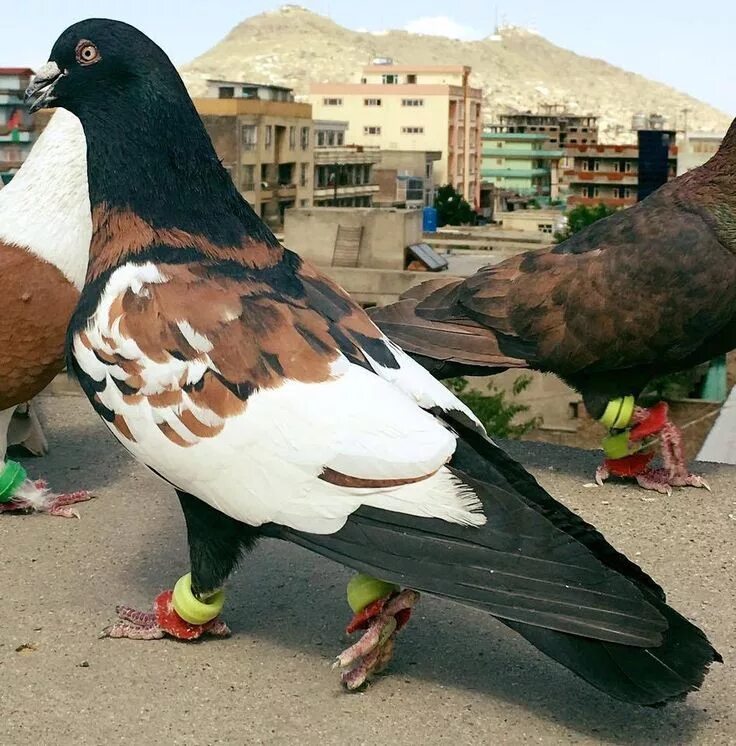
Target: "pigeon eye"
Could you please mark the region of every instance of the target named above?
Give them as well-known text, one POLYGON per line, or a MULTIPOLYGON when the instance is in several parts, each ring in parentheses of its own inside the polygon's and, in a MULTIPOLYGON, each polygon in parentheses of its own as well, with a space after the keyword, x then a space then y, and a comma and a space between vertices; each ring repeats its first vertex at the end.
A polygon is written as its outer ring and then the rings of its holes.
POLYGON ((77 62, 81 65, 90 65, 96 63, 101 57, 98 48, 92 42, 85 40, 81 40, 76 47, 76 56, 77 62))

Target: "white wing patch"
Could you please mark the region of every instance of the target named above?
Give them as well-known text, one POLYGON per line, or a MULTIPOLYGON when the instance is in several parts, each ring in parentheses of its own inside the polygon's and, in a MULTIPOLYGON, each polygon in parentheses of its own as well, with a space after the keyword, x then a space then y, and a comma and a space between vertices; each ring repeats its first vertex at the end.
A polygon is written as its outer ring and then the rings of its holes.
POLYGON ((184 320, 177 325, 189 344, 202 353, 196 361, 171 358, 162 363, 146 357, 135 342, 121 335, 119 319, 110 322, 110 309, 122 291, 145 292, 144 284, 168 281, 153 264, 139 266, 127 265, 113 273, 86 334, 92 350, 77 336, 74 341, 74 355, 83 372, 104 386, 97 396, 101 403, 125 420, 131 438, 108 422, 113 433, 136 457, 181 489, 190 492, 227 515, 252 525, 274 522, 313 533, 333 533, 342 527, 350 514, 362 505, 471 525, 486 523, 479 498, 444 466, 455 450, 455 436, 399 387, 339 356, 333 363, 329 380, 317 384, 287 380, 279 387, 259 390, 249 396, 242 412, 224 418, 197 404, 182 387, 184 381, 194 384, 215 367, 210 359, 211 342, 184 320), (124 381, 127 373, 118 365, 105 362, 106 357, 121 355, 141 370, 143 396, 125 396, 113 379, 124 381), (320 478, 326 468, 363 481, 420 480, 398 485, 362 487, 347 486, 320 478), (192 415, 199 424, 216 429, 215 435, 199 436, 183 423, 183 414, 192 415), (153 406, 149 398, 167 392, 180 393, 175 404, 153 406), (176 436, 166 435, 161 427, 169 428, 176 436))

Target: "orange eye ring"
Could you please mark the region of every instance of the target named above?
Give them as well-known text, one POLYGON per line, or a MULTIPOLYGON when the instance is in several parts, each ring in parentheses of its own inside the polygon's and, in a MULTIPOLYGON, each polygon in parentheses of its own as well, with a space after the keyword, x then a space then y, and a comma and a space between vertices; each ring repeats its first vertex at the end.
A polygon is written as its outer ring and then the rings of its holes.
POLYGON ((94 64, 100 60, 101 56, 97 47, 93 42, 84 39, 79 41, 76 47, 76 59, 79 64, 83 66, 86 66, 94 64))

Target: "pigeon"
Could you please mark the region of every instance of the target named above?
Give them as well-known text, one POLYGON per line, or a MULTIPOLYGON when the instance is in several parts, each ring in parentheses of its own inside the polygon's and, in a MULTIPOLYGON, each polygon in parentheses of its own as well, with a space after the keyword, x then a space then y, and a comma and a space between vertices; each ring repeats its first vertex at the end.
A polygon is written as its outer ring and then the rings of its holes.
POLYGON ((93 229, 86 283, 68 330, 68 360, 90 402, 119 443, 176 491, 186 522, 191 570, 155 599, 152 612, 118 606, 118 620, 104 631, 108 637, 193 639, 230 633, 222 617, 225 582, 242 556, 264 536, 292 542, 358 571, 347 588, 353 616, 347 629, 363 633, 337 660, 344 686, 356 690, 391 661, 398 630, 405 628, 422 591, 487 611, 595 687, 628 702, 654 706, 699 688, 711 663, 721 659, 703 632, 667 604, 664 592, 645 572, 609 545, 599 532, 552 498, 534 479, 487 437, 479 421, 454 395, 380 332, 363 311, 340 287, 278 241, 238 192, 219 160, 178 74, 163 50, 136 28, 110 19, 87 19, 64 30, 26 93, 31 108, 63 106, 79 117, 85 132, 93 229))
POLYGON ((86 173, 86 148, 82 126, 74 115, 63 109, 58 109, 38 139, 25 162, 9 184, 0 191, 0 268, 4 289, 0 303, 0 342, 3 352, 0 361, 0 512, 37 511, 64 518, 77 515, 70 505, 90 499, 90 493, 84 490, 61 494, 52 493, 44 480, 30 480, 20 463, 5 459, 8 442, 8 431, 16 408, 34 397, 63 369, 66 328, 78 301, 85 277, 92 229, 86 173))
POLYGON ((481 269, 468 279, 438 279, 409 290, 398 302, 370 311, 375 324, 437 377, 492 374, 503 370, 527 368, 554 373, 582 394, 587 411, 612 431, 603 443, 607 459, 595 475, 599 484, 610 474, 635 477, 642 487, 669 494, 673 486, 708 487, 702 477, 690 473, 684 459, 681 433, 669 420, 666 402, 647 409, 636 406, 636 399, 651 380, 707 361, 736 348, 736 126, 733 122, 716 154, 705 164, 668 183, 636 205, 598 221, 553 247, 527 252, 481 269), (652 438, 661 441, 664 468, 652 468, 652 438))

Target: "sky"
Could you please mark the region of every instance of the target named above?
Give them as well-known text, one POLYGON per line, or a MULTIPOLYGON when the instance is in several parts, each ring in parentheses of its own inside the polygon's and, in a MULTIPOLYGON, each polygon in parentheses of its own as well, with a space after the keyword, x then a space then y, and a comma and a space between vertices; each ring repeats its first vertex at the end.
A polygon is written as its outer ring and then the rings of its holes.
MULTIPOLYGON (((731 115, 736 115, 736 3, 731 0, 619 0, 609 3, 573 0, 463 0, 436 2, 432 0, 371 0, 365 3, 354 0, 303 0, 299 4, 329 17, 342 25, 358 30, 404 29, 420 33, 439 33, 463 39, 479 39, 493 32, 496 20, 533 29, 555 44, 587 56, 600 58, 623 68, 666 83, 711 104, 731 115)), ((0 15, 0 66, 37 66, 46 60, 55 39, 69 24, 90 16, 115 18, 136 25, 162 46, 177 65, 185 63, 213 46, 236 24, 250 16, 279 7, 284 2, 259 0, 25 0, 5 3, 0 15)))

